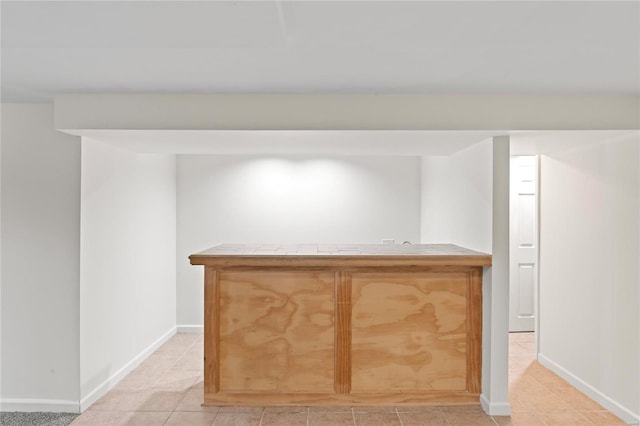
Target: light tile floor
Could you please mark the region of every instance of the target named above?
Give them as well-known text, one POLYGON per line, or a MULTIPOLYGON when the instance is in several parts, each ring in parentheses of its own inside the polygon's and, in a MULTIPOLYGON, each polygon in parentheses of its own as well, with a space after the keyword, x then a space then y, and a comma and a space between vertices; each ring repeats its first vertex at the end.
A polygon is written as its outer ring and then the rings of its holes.
POLYGON ((203 340, 202 335, 178 334, 160 348, 106 395, 95 403, 71 424, 76 426, 89 425, 106 426, 110 425, 171 426, 320 426, 388 426, 447 425, 623 425, 623 422, 542 366, 533 359, 534 337, 532 333, 510 334, 510 398, 513 413, 511 417, 492 417, 485 414, 479 406, 461 407, 268 407, 201 407, 203 378, 202 374, 203 340))

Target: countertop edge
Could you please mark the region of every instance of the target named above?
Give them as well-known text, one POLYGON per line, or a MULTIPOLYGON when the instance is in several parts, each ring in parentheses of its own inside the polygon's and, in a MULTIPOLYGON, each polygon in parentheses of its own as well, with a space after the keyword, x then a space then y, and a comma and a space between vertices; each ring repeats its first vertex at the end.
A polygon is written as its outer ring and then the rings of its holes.
POLYGON ((332 266, 355 266, 359 265, 376 266, 492 266, 492 256, 487 254, 471 255, 310 255, 298 254, 276 255, 208 255, 194 254, 189 257, 191 265, 218 266, 332 266))

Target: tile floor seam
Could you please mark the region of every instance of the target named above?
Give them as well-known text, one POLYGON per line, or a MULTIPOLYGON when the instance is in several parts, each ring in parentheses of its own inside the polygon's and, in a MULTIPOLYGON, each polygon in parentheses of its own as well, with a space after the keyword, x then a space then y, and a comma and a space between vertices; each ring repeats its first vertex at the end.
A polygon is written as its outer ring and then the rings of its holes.
MULTIPOLYGON (((183 395, 178 402, 178 403, 174 409, 173 410, 174 413, 180 405, 184 400, 186 397, 188 393, 188 389, 183 395)), ((195 384, 195 379, 193 384, 192 382, 192 385, 195 384)))
POLYGON ((547 422, 537 414, 538 410, 533 410, 535 411, 532 411, 536 416, 545 426, 549 426, 548 422, 547 422))
POLYGON ((264 417, 265 411, 263 408, 261 415, 259 423, 259 426, 262 426, 263 419, 264 417))
POLYGON ((351 407, 351 409, 353 424, 355 426, 357 426, 355 414, 354 407, 351 407))
POLYGON ((438 407, 438 409, 440 413, 446 424, 447 425, 451 425, 451 424, 448 419, 444 414, 442 407, 438 407))
POLYGON ((185 350, 180 358, 186 354, 191 348, 195 346, 195 344, 199 342, 199 339, 195 339, 193 343, 185 350))
POLYGON ((400 426, 404 426, 404 424, 401 417, 397 407, 395 409, 395 413, 397 417, 400 424, 400 426))
POLYGON ((155 385, 164 375, 165 374, 173 368, 177 362, 177 358, 166 371, 164 371, 162 375, 160 375, 154 380, 152 385, 151 388, 155 388, 155 385))
MULTIPOLYGON (((198 338, 196 338, 193 343, 180 354, 171 365, 167 370, 168 371, 172 370, 177 364, 178 362, 198 341, 198 338)), ((160 376, 154 383, 155 384, 159 379, 160 381, 160 376)))

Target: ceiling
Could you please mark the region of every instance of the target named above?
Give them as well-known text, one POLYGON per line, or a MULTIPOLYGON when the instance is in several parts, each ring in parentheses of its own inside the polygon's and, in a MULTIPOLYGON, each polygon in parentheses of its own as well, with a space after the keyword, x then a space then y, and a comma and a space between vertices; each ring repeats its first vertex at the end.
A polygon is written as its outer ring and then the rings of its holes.
POLYGON ((604 1, 495 1, 357 1, 65 1, 1 1, 2 102, 50 102, 56 94, 105 92, 174 93, 506 93, 565 94, 640 94, 640 2, 604 1))

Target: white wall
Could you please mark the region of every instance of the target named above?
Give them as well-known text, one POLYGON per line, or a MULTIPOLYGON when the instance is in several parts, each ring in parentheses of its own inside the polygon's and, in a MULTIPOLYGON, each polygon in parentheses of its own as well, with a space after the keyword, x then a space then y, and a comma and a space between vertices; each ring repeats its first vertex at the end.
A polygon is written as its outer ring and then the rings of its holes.
POLYGON ((452 181, 453 177, 450 169, 451 158, 447 156, 430 156, 421 158, 422 163, 421 168, 422 172, 421 177, 421 243, 451 243, 452 225, 449 216, 451 213, 449 206, 451 202, 451 192, 453 185, 452 181))
POLYGON ((639 137, 637 133, 564 150, 541 156, 540 296, 540 361, 571 381, 576 386, 627 420, 638 422, 640 418, 640 347, 638 291, 640 279, 638 264, 640 258, 639 237, 639 137))
POLYGON ((176 217, 175 155, 137 154, 84 138, 82 144, 82 175, 80 305, 81 395, 83 409, 138 363, 155 347, 172 335, 175 329, 176 308, 175 267, 176 217))
POLYGON ((77 411, 79 392, 79 336, 80 180, 80 139, 54 130, 52 105, 2 104, 2 115, 1 218, 2 308, 2 369, 1 392, 3 410, 30 410, 77 411))
POLYGON ((492 253, 492 140, 488 139, 446 157, 422 157, 422 195, 421 217, 422 221, 421 238, 422 243, 451 243, 475 250, 492 253))
POLYGON ((178 278, 178 326, 201 326, 203 319, 203 268, 189 265, 188 255, 221 243, 380 243, 382 238, 392 238, 398 243, 408 240, 418 244, 420 237, 420 162, 419 157, 272 157, 179 155, 178 160, 178 242, 177 246, 178 278))

